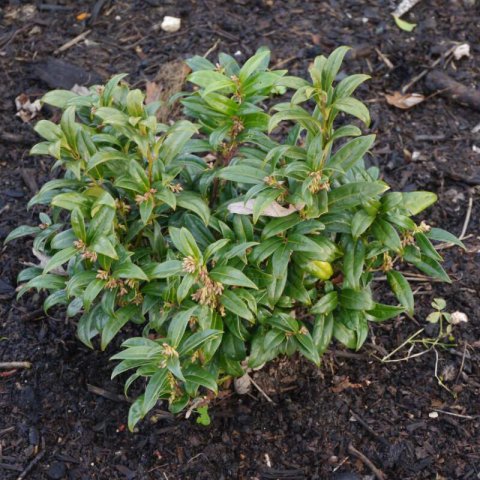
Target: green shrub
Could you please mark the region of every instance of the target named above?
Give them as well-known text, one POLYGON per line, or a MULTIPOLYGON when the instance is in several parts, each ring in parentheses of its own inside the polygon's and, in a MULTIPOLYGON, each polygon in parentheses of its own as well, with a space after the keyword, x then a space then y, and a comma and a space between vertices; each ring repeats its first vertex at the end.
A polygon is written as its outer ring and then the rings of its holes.
POLYGON ((368 76, 355 74, 334 84, 347 48, 341 46, 328 57, 318 56, 310 68, 311 82, 268 69, 270 52, 262 48, 240 68, 233 57, 221 53, 216 65, 199 56, 189 59, 193 92, 182 92, 171 100, 183 103, 186 119, 167 125, 156 122, 157 103, 145 105, 142 91, 130 89, 119 74, 102 87, 92 87, 88 96, 58 90, 46 94, 42 101, 64 110, 59 124, 41 119, 34 128, 44 139, 30 153, 54 157, 64 177, 47 182, 29 205, 48 205, 51 216, 41 212, 39 227, 22 226, 12 232, 6 240, 34 234, 33 248, 42 265, 27 268, 19 274, 20 295, 33 288, 50 292, 44 303, 46 310, 58 304, 66 305, 68 317, 80 314, 77 337, 90 348, 97 335, 103 350, 129 321, 144 327, 142 336, 127 339, 112 358, 119 361, 112 376, 133 370, 124 391, 138 378, 147 379, 145 391, 130 408, 130 429, 161 399, 168 399, 172 412, 178 412, 207 390, 214 392, 227 376, 242 376, 247 367, 258 367, 279 355, 299 352, 317 365, 333 338, 358 351, 368 335, 368 322, 380 322, 404 312, 412 314, 415 300, 406 278, 394 267, 405 261, 438 280, 449 281, 431 239, 459 243, 450 233, 413 222, 411 217, 435 202, 436 195, 426 192, 395 193, 380 179, 377 167, 366 168, 363 159, 374 142, 374 135, 363 135, 356 125, 344 124, 345 114, 355 117, 368 126, 370 119, 366 106, 350 95, 368 76), (370 285, 376 274, 385 275, 400 305, 387 305, 373 300, 370 285), (275 103, 270 114, 263 102, 289 92, 293 94, 285 103, 275 103))

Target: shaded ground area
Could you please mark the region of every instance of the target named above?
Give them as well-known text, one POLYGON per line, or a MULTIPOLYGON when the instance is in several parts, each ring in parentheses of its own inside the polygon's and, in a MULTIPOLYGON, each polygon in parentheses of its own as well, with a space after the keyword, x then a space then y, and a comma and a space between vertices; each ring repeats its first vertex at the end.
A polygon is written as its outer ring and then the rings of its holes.
MULTIPOLYGON (((0 370, 0 478, 16 479, 31 461, 35 462, 25 479, 329 479, 342 472, 351 472, 349 478, 373 478, 368 464, 349 451, 350 444, 371 460, 390 479, 476 479, 480 472, 480 394, 479 240, 480 128, 480 113, 452 102, 446 91, 405 112, 385 104, 384 93, 398 90, 450 48, 453 42, 467 42, 471 47, 471 58, 439 61, 438 68, 473 90, 480 73, 480 11, 472 2, 421 2, 406 18, 419 24, 411 34, 397 29, 390 15, 395 2, 332 0, 328 2, 291 0, 173 1, 78 1, 23 2, 2 0, 0 12, 0 241, 19 223, 37 223, 37 211, 26 212, 28 197, 51 176, 48 159, 30 157, 27 150, 37 140, 31 125, 16 118, 15 97, 25 92, 33 101, 61 81, 79 84, 127 71, 130 83, 143 87, 148 79, 165 85, 165 63, 208 51, 212 47, 244 58, 265 44, 273 50, 273 64, 303 75, 313 57, 343 43, 356 47, 346 66, 349 72, 369 72, 373 79, 359 92, 372 109, 372 132, 378 133, 372 161, 379 165, 386 180, 399 190, 428 189, 438 193, 440 200, 424 218, 431 224, 461 234, 470 201, 472 214, 465 231, 467 250, 445 249, 446 268, 454 280, 451 286, 416 282, 417 320, 401 318, 373 328, 370 343, 360 353, 348 356, 337 346, 327 355, 320 371, 300 359, 281 360, 258 373, 256 379, 275 403, 268 403, 257 390, 250 396, 225 395, 213 405, 211 427, 196 426, 194 420, 173 419, 159 411, 142 423, 137 434, 124 431, 128 405, 122 398, 121 381, 110 382, 109 353, 89 352, 75 339, 75 325, 60 312, 48 317, 41 311, 41 297, 33 294, 16 303, 13 290, 21 262, 30 260, 28 239, 0 249, 0 361, 29 360, 34 366, 29 370, 0 370), (433 297, 445 297, 449 311, 465 311, 470 321, 454 328, 456 347, 431 352, 407 362, 381 363, 372 357, 394 349, 423 325, 433 297), (182 17, 182 28, 176 33, 164 33, 159 27, 164 14, 182 17), (52 75, 52 58, 59 58, 81 68, 65 81, 66 66, 52 75), (83 32, 84 39, 57 54, 53 52, 83 32), (101 388, 110 399, 88 390, 90 385, 101 388), (435 379, 435 368, 446 388, 435 379)), ((423 78, 412 87, 413 92, 428 94, 423 78)), ((45 109, 41 114, 50 117, 55 113, 45 109)))

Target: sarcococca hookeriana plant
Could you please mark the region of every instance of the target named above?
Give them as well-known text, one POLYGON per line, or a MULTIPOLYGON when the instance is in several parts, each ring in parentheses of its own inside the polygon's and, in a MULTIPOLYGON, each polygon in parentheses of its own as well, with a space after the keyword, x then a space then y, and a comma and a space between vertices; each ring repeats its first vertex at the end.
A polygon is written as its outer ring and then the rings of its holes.
POLYGON ((34 251, 43 261, 20 272, 20 295, 33 288, 49 291, 44 308, 65 304, 69 316, 79 315, 78 338, 91 348, 97 335, 103 350, 129 321, 143 326, 143 335, 126 339, 113 359, 119 361, 112 375, 133 371, 126 383, 126 390, 136 379, 146 379, 145 391, 130 408, 130 429, 161 399, 167 399, 172 411, 179 412, 207 390, 217 392, 219 380, 243 375, 247 367, 258 367, 279 355, 299 352, 316 364, 334 337, 351 349, 359 349, 368 335, 368 323, 387 320, 404 312, 413 313, 414 299, 409 283, 397 268, 404 262, 437 279, 449 281, 432 240, 461 243, 449 233, 410 218, 433 203, 437 196, 427 192, 391 193, 375 167, 366 168, 364 158, 374 141, 374 135, 363 135, 358 126, 344 123, 351 115, 368 126, 370 119, 366 106, 351 95, 369 77, 357 73, 335 83, 347 47, 340 47, 327 58, 319 55, 310 68, 310 81, 288 75, 286 70, 268 70, 270 51, 261 49, 241 67, 230 55, 220 54, 218 65, 200 57, 190 58, 192 92, 182 92, 172 99, 183 103, 185 118, 169 125, 157 123, 158 102, 145 105, 142 91, 130 89, 119 74, 102 87, 92 87, 87 97, 60 90, 49 92, 42 101, 64 110, 59 125, 43 119, 34 128, 44 139, 31 152, 56 158, 54 168, 63 170, 63 177, 47 182, 29 204, 50 206, 50 214, 40 213, 41 225, 18 227, 6 240, 32 234, 34 251), (373 298, 370 285, 376 274, 385 275, 400 304, 391 306, 373 298), (268 98, 274 102, 270 111, 263 102, 268 98), (275 102, 288 91, 288 100, 275 102))

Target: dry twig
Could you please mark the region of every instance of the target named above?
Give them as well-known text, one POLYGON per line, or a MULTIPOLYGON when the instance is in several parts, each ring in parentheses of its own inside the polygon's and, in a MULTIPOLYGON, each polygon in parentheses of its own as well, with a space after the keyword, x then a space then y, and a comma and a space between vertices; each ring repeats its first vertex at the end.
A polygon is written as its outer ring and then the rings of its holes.
POLYGON ((253 379, 249 374, 249 377, 251 382, 257 389, 266 399, 269 402, 273 404, 275 404, 275 403, 268 395, 253 379))
POLYGON ((112 392, 106 390, 100 387, 89 384, 87 384, 87 390, 92 393, 103 397, 113 401, 120 402, 124 402, 131 403, 133 402, 123 395, 116 394, 112 392))
POLYGON ((91 30, 86 30, 61 46, 54 51, 54 54, 57 54, 67 50, 73 46, 86 38, 91 32, 91 30))
POLYGON ((377 479, 378 480, 386 480, 386 477, 384 473, 374 465, 372 461, 361 452, 358 450, 350 443, 348 446, 348 452, 358 458, 366 465, 367 465, 374 474, 377 479))
POLYGON ((404 93, 408 90, 421 79, 431 70, 435 67, 444 59, 450 55, 457 48, 457 44, 448 49, 446 52, 433 62, 431 66, 425 69, 419 74, 416 76, 408 83, 403 87, 402 86, 401 92, 404 93))
POLYGON ((42 459, 46 452, 45 447, 45 441, 43 437, 42 439, 42 448, 41 450, 32 460, 25 468, 22 472, 17 478, 17 480, 24 480, 28 474, 35 466, 42 459))
POLYGON ((26 361, 14 361, 10 362, 0 362, 0 369, 7 369, 24 368, 28 369, 31 368, 32 364, 30 362, 26 361))

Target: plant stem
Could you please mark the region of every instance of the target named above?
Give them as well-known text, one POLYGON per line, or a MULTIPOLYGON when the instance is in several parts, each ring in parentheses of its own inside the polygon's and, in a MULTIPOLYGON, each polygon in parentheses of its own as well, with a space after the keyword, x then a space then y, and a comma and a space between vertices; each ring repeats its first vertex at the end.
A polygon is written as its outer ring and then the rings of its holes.
POLYGON ((148 169, 148 175, 150 186, 152 182, 153 172, 153 157, 151 153, 150 147, 147 147, 147 151, 148 169))

